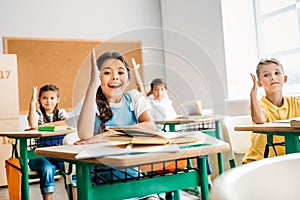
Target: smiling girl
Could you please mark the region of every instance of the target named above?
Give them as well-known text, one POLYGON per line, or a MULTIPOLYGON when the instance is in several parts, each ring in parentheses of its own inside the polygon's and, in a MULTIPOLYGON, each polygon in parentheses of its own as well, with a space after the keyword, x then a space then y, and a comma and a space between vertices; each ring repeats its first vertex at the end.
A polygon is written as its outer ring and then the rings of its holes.
MULTIPOLYGON (((144 95, 136 90, 125 91, 130 79, 129 66, 125 58, 117 52, 107 52, 101 55, 96 62, 95 55, 95 51, 93 48, 91 56, 92 67, 91 68, 91 76, 90 81, 84 101, 78 121, 77 129, 80 140, 74 144, 86 144, 101 141, 103 134, 110 134, 105 129, 106 126, 141 126, 154 132, 155 128, 149 113, 150 106, 144 95)), ((139 176, 135 170, 128 169, 124 171, 115 168, 112 173, 102 171, 111 167, 106 166, 97 166, 103 170, 96 175, 99 176, 104 177, 105 180, 115 180, 116 177, 123 179, 129 175, 133 177, 139 176)), ((91 179, 94 184, 103 184, 103 180, 96 179, 96 176, 91 179)), ((158 199, 154 196, 146 196, 148 197, 135 198, 138 199, 158 199)))
MULTIPOLYGON (((60 99, 60 95, 59 88, 54 85, 50 84, 51 85, 45 85, 40 88, 39 94, 37 99, 37 88, 35 85, 33 88, 33 93, 30 105, 29 113, 28 118, 28 122, 31 129, 37 129, 39 125, 52 124, 60 124, 64 123, 67 118, 67 114, 64 108, 58 108, 58 104, 60 99), (36 108, 37 101, 39 102, 39 109, 36 108)), ((42 158, 30 159, 29 164, 30 169, 37 172, 40 177, 40 189, 44 200, 52 199, 55 188, 54 177, 56 169, 63 170, 63 162, 52 158, 44 157, 42 158)))
POLYGON ((95 59, 95 52, 93 49, 92 54, 92 68, 90 81, 80 115, 78 121, 78 134, 83 143, 94 143, 105 131, 105 126, 126 126, 133 125, 141 126, 150 130, 156 130, 149 114, 150 105, 144 95, 136 90, 125 91, 130 79, 129 66, 124 57, 117 52, 106 52, 99 57, 97 61, 95 59))

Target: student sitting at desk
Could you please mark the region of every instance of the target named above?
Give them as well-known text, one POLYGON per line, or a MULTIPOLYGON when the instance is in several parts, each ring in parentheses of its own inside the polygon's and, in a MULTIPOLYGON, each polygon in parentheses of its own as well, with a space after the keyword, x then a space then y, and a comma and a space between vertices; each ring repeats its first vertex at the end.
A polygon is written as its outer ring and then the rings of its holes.
MULTIPOLYGON (((130 77, 129 66, 125 58, 117 52, 107 52, 101 55, 96 62, 95 53, 94 48, 91 55, 92 62, 91 77, 78 121, 78 135, 81 140, 74 144, 81 144, 94 143, 100 140, 104 134, 109 134, 109 131, 105 131, 105 126, 127 126, 131 125, 136 126, 141 126, 150 130, 156 130, 149 114, 149 110, 150 106, 147 101, 144 95, 136 90, 132 90, 128 92, 123 92, 129 83, 130 77)), ((130 174, 134 177, 137 176, 137 172, 129 170, 125 171, 115 169, 113 172, 113 176, 109 173, 100 172, 100 175, 107 180, 112 180, 115 176, 125 178, 125 173, 130 174)), ((157 198, 149 195, 148 200, 157 198)), ((93 183, 97 182, 93 179, 93 183)), ((105 168, 105 165, 100 167, 105 168)))
MULTIPOLYGON (((153 120, 163 120, 174 119, 178 116, 172 104, 172 101, 169 99, 168 94, 167 84, 160 78, 153 79, 150 85, 150 89, 151 90, 146 93, 138 71, 140 65, 136 63, 134 59, 133 58, 132 63, 134 67, 134 73, 139 91, 145 93, 145 96, 147 96, 151 106, 150 113, 151 116, 153 120)), ((210 189, 212 187, 212 183, 211 179, 210 174, 212 174, 212 170, 208 157, 207 158, 208 180, 210 189)), ((165 127, 161 126, 163 125, 156 125, 156 130, 159 131, 165 130, 165 127)), ((166 196, 166 200, 173 199, 173 198, 171 193, 167 193, 166 196)))
MULTIPOLYGON (((28 118, 28 122, 31 129, 37 129, 39 125, 47 123, 56 124, 64 122, 67 118, 67 112, 62 108, 58 108, 59 99, 59 89, 55 85, 49 84, 51 85, 46 85, 40 88, 39 94, 37 100, 37 86, 33 87, 33 93, 30 105, 29 113, 28 118), (39 104, 39 109, 36 109, 36 104, 38 100, 39 104)), ((51 158, 46 157, 44 158, 29 159, 29 166, 31 170, 35 171, 39 174, 40 178, 40 189, 44 200, 49 200, 53 198, 53 193, 55 192, 55 188, 54 177, 56 169, 63 170, 64 162, 51 158)))
POLYGON ((156 78, 158 79, 154 79, 151 83, 151 89, 147 94, 150 103, 152 107, 153 108, 149 111, 153 119, 158 120, 171 119, 175 119, 177 116, 176 112, 172 104, 172 101, 169 99, 167 91, 167 86, 165 82, 160 78, 156 78))
MULTIPOLYGON (((261 124, 267 122, 271 122, 275 120, 284 120, 295 117, 300 116, 300 98, 294 97, 287 97, 283 96, 282 92, 283 84, 287 82, 287 77, 284 73, 283 65, 276 59, 272 58, 273 59, 264 59, 259 62, 256 69, 256 75, 258 80, 257 81, 255 75, 251 74, 253 82, 253 86, 251 90, 250 96, 251 100, 250 102, 252 121, 257 124, 261 124), (259 101, 257 98, 257 87, 263 87, 265 94, 259 101)), ((247 163, 258 160, 262 159, 265 157, 272 157, 276 155, 281 155, 285 154, 285 150, 283 146, 279 146, 275 145, 269 150, 269 146, 267 146, 267 136, 264 134, 252 133, 251 139, 252 143, 248 151, 245 155, 243 159, 243 163, 247 163)), ((281 136, 273 136, 273 144, 281 144, 284 142, 284 138, 281 136)))

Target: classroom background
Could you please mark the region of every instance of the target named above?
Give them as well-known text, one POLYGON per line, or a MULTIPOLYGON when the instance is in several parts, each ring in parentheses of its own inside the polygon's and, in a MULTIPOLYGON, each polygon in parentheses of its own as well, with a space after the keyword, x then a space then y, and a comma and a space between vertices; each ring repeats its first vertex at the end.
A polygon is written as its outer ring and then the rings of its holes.
MULTIPOLYGON (((83 2, 79 0, 49 1, 27 0, 28 1, 13 0, 0 2, 0 38, 7 37, 58 39, 69 39, 113 41, 141 41, 142 47, 145 86, 149 89, 151 80, 158 77, 165 79, 168 84, 169 94, 176 110, 180 114, 180 103, 189 100, 201 100, 204 109, 213 109, 214 113, 221 114, 239 115, 248 114, 248 98, 251 85, 250 73, 257 62, 257 51, 254 40, 253 4, 251 0, 242 1, 226 0, 192 0, 188 1, 176 0, 113 0, 109 1, 99 0, 88 0, 83 2)), ((19 130, 27 127, 27 114, 19 114, 19 130)), ((4 53, 3 46, 3 40, 0 40, 0 54, 4 53)))

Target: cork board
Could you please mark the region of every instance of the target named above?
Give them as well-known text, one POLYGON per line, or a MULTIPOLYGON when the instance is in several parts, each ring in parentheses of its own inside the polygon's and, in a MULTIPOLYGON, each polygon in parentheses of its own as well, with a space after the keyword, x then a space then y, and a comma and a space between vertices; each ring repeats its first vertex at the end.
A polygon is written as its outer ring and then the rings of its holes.
MULTIPOLYGON (((131 59, 134 58, 136 62, 141 64, 140 71, 142 81, 144 81, 142 47, 140 41, 111 41, 60 39, 19 38, 13 37, 3 37, 4 54, 17 54, 18 72, 19 103, 20 113, 28 113, 29 105, 32 93, 32 87, 36 85, 40 88, 41 86, 51 83, 57 85, 60 89, 60 100, 59 107, 64 108, 69 111, 73 109, 80 100, 84 97, 90 76, 90 50, 95 47, 97 57, 107 51, 117 51, 124 55, 132 69, 131 59)), ((131 69, 131 80, 127 89, 132 89, 137 87, 133 73, 131 69)))

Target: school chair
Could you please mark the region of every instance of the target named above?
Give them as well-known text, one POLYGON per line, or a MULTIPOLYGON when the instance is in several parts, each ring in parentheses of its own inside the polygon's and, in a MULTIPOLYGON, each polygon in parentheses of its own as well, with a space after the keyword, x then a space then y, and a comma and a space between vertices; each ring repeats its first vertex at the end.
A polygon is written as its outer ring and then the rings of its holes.
POLYGON ((234 128, 237 125, 244 125, 251 124, 252 120, 250 115, 245 115, 241 116, 232 116, 234 117, 227 116, 224 118, 222 130, 223 136, 223 140, 231 145, 231 151, 223 153, 228 157, 230 168, 234 168, 236 166, 235 159, 235 153, 238 154, 245 154, 248 150, 249 147, 251 143, 251 131, 235 131, 234 128))
POLYGON ((244 199, 242 200, 262 199, 283 200, 281 199, 290 200, 297 199, 300 195, 299 185, 300 181, 300 172, 299 168, 300 162, 300 153, 294 153, 260 160, 239 166, 233 169, 227 171, 223 174, 215 178, 214 182, 214 187, 211 191, 211 199, 216 200, 222 199, 223 200, 237 200, 244 199))

